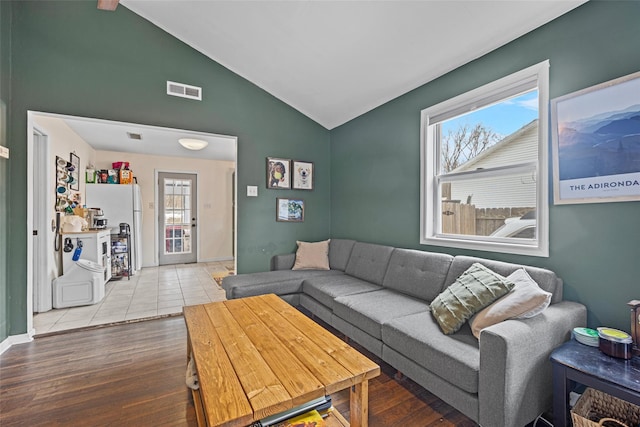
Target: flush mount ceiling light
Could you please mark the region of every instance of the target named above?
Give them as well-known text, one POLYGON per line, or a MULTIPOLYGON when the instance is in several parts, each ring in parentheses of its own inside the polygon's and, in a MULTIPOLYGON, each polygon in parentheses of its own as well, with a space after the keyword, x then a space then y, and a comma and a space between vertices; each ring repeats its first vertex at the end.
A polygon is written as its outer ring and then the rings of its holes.
POLYGON ((203 140, 198 139, 186 138, 182 138, 178 140, 178 141, 182 146, 190 150, 200 150, 208 146, 208 142, 203 140))

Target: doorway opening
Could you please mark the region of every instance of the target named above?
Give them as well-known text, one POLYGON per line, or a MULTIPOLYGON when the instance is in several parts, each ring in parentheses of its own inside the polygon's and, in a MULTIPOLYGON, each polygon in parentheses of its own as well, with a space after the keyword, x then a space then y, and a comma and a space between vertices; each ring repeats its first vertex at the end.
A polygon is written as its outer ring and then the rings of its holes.
MULTIPOLYGON (((28 215, 27 258, 27 325, 29 336, 59 332, 61 323, 67 323, 64 330, 96 325, 100 316, 107 323, 135 320, 133 316, 149 317, 172 314, 174 309, 181 312, 181 306, 205 302, 198 298, 216 298, 221 291, 214 281, 211 290, 208 280, 217 269, 236 269, 236 231, 229 232, 226 223, 236 224, 236 212, 227 213, 224 225, 217 228, 227 230, 225 239, 217 239, 210 234, 216 232, 210 224, 208 208, 214 203, 201 196, 208 219, 203 227, 194 221, 189 243, 185 232, 180 243, 182 251, 190 244, 193 249, 205 249, 195 252, 197 263, 182 267, 178 263, 175 270, 159 270, 157 253, 158 241, 165 239, 158 235, 157 214, 158 203, 154 175, 157 170, 167 171, 186 167, 195 172, 203 188, 209 188, 208 182, 216 182, 236 171, 237 137, 201 132, 32 111, 27 112, 28 215), (131 159, 133 172, 143 192, 143 250, 149 251, 143 260, 147 286, 152 276, 157 286, 164 285, 169 273, 179 277, 181 289, 175 290, 176 299, 169 299, 173 294, 167 290, 138 295, 140 289, 130 292, 136 284, 135 275, 128 281, 110 281, 105 284, 106 290, 126 293, 130 300, 116 311, 113 306, 85 306, 51 310, 52 281, 63 273, 55 242, 59 243, 60 230, 56 230, 55 193, 56 189, 55 156, 66 158, 76 151, 79 156, 79 191, 85 201, 87 185, 98 185, 85 182, 85 170, 92 166, 98 169, 110 169, 112 162, 131 159), (176 153, 177 139, 190 136, 209 141, 208 148, 195 153, 185 150, 176 153), (36 313, 56 320, 58 327, 46 330, 40 329, 34 319, 36 313), (128 132, 144 135, 143 139, 133 143, 127 137, 128 132), (221 247, 211 248, 208 241, 225 241, 221 247), (206 242, 202 248, 198 245, 200 237, 206 242), (82 144, 81 150, 74 144, 82 144), (213 165, 223 165, 216 169, 213 165)), ((220 200, 232 198, 235 207, 235 183, 228 180, 220 200)), ((187 213, 194 214, 202 212, 203 206, 198 206, 187 213)), ((118 223, 109 224, 116 234, 118 223)))

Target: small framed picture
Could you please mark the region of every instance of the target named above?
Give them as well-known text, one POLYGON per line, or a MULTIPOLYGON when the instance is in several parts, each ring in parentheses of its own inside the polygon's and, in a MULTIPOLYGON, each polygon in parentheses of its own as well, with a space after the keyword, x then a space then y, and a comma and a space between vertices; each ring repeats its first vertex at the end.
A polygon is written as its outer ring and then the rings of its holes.
POLYGON ((276 220, 279 222, 304 222, 304 200, 300 199, 295 199, 277 198, 276 215, 276 220))
POLYGON ((313 190, 314 178, 313 166, 314 166, 312 162, 298 161, 294 160, 292 168, 293 182, 293 189, 309 190, 313 190))
POLYGON ((291 189, 291 177, 290 170, 291 160, 286 159, 267 157, 267 188, 272 189, 291 189))

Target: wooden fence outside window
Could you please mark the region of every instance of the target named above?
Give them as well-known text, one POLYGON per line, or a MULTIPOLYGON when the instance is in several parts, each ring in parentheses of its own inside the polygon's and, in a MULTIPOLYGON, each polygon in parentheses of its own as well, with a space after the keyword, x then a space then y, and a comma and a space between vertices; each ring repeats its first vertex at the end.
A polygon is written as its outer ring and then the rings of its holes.
POLYGON ((520 217, 526 213, 536 209, 532 207, 485 208, 477 208, 472 204, 467 204, 454 200, 447 200, 442 202, 442 230, 443 234, 460 234, 467 235, 488 236, 500 227, 505 224, 505 219, 513 217, 520 217))

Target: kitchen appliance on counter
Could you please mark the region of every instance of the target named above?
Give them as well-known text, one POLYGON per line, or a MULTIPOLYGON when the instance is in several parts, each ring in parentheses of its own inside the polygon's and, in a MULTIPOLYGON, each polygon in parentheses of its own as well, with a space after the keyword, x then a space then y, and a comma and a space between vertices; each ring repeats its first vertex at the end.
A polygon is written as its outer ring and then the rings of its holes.
POLYGON ((107 226, 107 220, 102 209, 98 208, 88 208, 88 220, 87 220, 90 229, 105 229, 107 226))
POLYGON ((108 218, 111 224, 116 224, 125 223, 130 225, 131 265, 131 275, 142 268, 142 243, 141 239, 142 227, 142 205, 140 189, 138 184, 128 185, 100 184, 86 184, 86 205, 99 207, 102 212, 102 218, 108 218))

